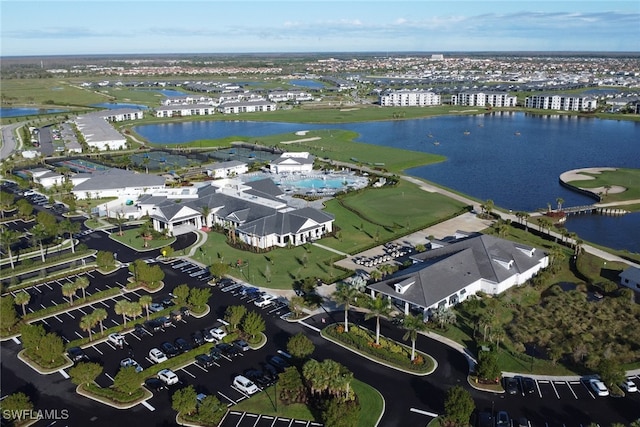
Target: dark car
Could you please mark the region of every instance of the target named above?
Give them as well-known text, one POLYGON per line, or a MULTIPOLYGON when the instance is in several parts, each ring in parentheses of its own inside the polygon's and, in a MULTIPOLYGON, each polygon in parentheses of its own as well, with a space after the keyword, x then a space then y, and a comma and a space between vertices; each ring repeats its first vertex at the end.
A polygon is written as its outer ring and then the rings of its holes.
POLYGON ((271 383, 265 376, 263 372, 259 370, 255 369, 248 369, 243 372, 244 376, 252 381, 257 385, 262 388, 268 387, 271 383))
POLYGON ((222 358, 222 354, 220 350, 218 348, 214 347, 212 347, 209 352, 209 354, 212 358, 212 359, 216 361, 221 359, 222 358))
POLYGON ((505 411, 499 411, 496 416, 495 425, 497 427, 511 427, 511 421, 509 416, 507 412, 505 411))
POLYGON ((237 348, 230 344, 226 343, 220 343, 215 346, 215 347, 219 349, 222 354, 227 356, 230 357, 234 357, 239 355, 242 353, 237 348))
POLYGON ((233 341, 233 345, 241 351, 246 351, 250 350, 250 346, 249 345, 245 340, 239 339, 233 341))
POLYGON ((163 330, 164 326, 163 325, 160 321, 156 319, 152 319, 145 322, 144 323, 145 328, 149 331, 156 332, 163 330))
POLYGON ((283 372, 286 368, 290 366, 288 362, 281 357, 277 356, 272 356, 268 361, 268 363, 275 367, 279 372, 283 372))
POLYGON ((162 300, 161 303, 165 308, 175 305, 174 301, 173 301, 172 297, 167 297, 162 300))
POLYGON ((530 394, 534 393, 536 388, 535 383, 535 382, 532 378, 528 377, 524 377, 521 379, 523 391, 526 394, 530 394))
POLYGON ((193 343, 196 347, 203 345, 205 342, 204 336, 202 332, 200 331, 196 331, 191 334, 191 338, 193 343))
POLYGON ((157 318, 156 320, 161 323, 163 327, 171 327, 172 325, 172 320, 164 316, 161 317, 157 318))
POLYGON ((72 347, 68 349, 67 354, 71 360, 75 363, 82 361, 88 361, 89 359, 87 355, 85 353, 82 348, 78 347, 72 347))
POLYGON ((191 315, 191 312, 189 308, 190 307, 182 306, 179 310, 183 317, 187 317, 191 315))
POLYGON ((140 324, 136 324, 133 329, 132 333, 139 338, 144 338, 148 333, 146 329, 140 324))
POLYGON ((183 338, 177 338, 174 342, 175 347, 181 352, 186 352, 192 350, 192 345, 188 341, 183 338))
POLYGON ((208 354, 200 354, 195 357, 195 363, 203 368, 209 368, 215 365, 215 362, 213 358, 208 354))
POLYGON ((512 377, 505 377, 503 381, 504 381, 504 388, 507 393, 513 395, 518 393, 518 383, 516 379, 512 377))
POLYGON ((167 387, 164 382, 157 378, 153 377, 145 380, 145 386, 151 391, 156 391, 165 390, 168 388, 167 387))
POLYGON ((478 413, 477 420, 477 424, 476 422, 477 427, 494 427, 494 423, 492 413, 489 411, 482 411, 478 413))
POLYGON ((264 364, 263 369, 263 374, 266 379, 271 383, 275 383, 277 381, 278 377, 278 372, 276 368, 269 364, 264 364))
POLYGON ((169 342, 163 342, 160 347, 161 351, 163 351, 169 358, 177 356, 180 352, 174 345, 169 342))

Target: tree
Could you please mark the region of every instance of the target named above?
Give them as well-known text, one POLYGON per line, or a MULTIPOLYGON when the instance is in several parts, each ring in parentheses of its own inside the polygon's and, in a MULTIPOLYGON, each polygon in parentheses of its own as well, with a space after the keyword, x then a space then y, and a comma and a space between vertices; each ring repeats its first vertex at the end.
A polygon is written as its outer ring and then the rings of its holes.
POLYGON ((56 359, 60 358, 64 350, 64 344, 62 338, 56 334, 51 332, 46 334, 42 339, 40 343, 40 347, 38 351, 37 350, 37 355, 43 360, 50 363, 54 362, 56 359))
POLYGON ((103 321, 107 319, 108 315, 107 311, 103 308, 96 308, 92 313, 92 314, 96 320, 100 325, 100 330, 101 334, 104 334, 104 328, 103 321))
POLYGON ((289 338, 287 342, 287 349, 288 353, 295 357, 299 359, 306 359, 312 354, 315 349, 313 342, 306 336, 301 332, 289 338))
POLYGON ((14 298, 15 304, 22 306, 23 316, 24 318, 26 315, 26 305, 30 303, 31 296, 26 290, 22 290, 17 292, 14 298))
POLYGON ((368 320, 374 317, 376 318, 376 344, 379 345, 380 327, 380 317, 389 315, 391 311, 389 301, 383 298, 379 293, 375 298, 370 299, 368 306, 369 312, 365 314, 365 320, 368 320))
POLYGON ((7 252, 10 264, 12 271, 15 267, 12 251, 12 246, 20 240, 22 235, 18 232, 3 226, 0 229, 0 244, 7 252))
POLYGON ((85 276, 80 276, 75 280, 74 284, 76 288, 77 289, 81 289, 82 291, 83 299, 87 298, 86 297, 86 289, 90 284, 90 283, 89 279, 85 276))
POLYGON ((412 344, 411 361, 414 361, 415 357, 415 344, 418 336, 418 332, 422 331, 426 329, 426 325, 422 317, 423 316, 416 316, 408 314, 403 317, 402 328, 406 331, 403 337, 403 340, 411 339, 412 344))
POLYGON ((134 301, 127 301, 125 308, 126 315, 131 319, 134 319, 142 315, 142 308, 140 304, 138 302, 134 301))
POLYGON ((4 191, 0 191, 0 211, 2 219, 4 219, 5 215, 5 210, 9 210, 13 205, 14 201, 15 198, 13 194, 4 191))
POLYGON ((69 298, 69 304, 73 306, 73 298, 77 292, 77 288, 75 283, 73 282, 67 282, 61 286, 62 295, 68 298, 69 298))
POLYGON ((14 303, 14 299, 9 295, 0 298, 0 328, 4 331, 9 331, 15 326, 18 321, 18 315, 16 311, 14 303))
POLYGON ((122 236, 123 234, 122 225, 128 220, 124 217, 124 213, 121 211, 117 212, 116 211, 116 216, 114 219, 119 228, 118 235, 118 236, 122 236))
POLYGON ((25 199, 19 199, 16 204, 18 211, 19 216, 24 219, 30 217, 33 212, 33 206, 25 199))
POLYGON ((300 373, 296 367, 287 367, 282 374, 279 375, 278 380, 278 398, 282 400, 285 404, 298 403, 305 403, 306 399, 306 389, 302 380, 300 373))
POLYGON ((564 203, 564 199, 560 198, 562 197, 557 197, 559 198, 556 198, 557 207, 557 211, 560 212, 561 212, 563 203, 564 203))
POLYGON ((146 316, 147 320, 149 320, 150 312, 149 308, 152 302, 152 297, 149 295, 144 295, 140 297, 139 302, 140 306, 144 308, 146 312, 146 316))
POLYGON ((600 362, 598 366, 598 373, 602 381, 609 387, 619 384, 625 379, 625 371, 623 367, 619 363, 614 360, 610 358, 603 358, 600 362))
POLYGON ((227 274, 229 269, 229 265, 221 262, 216 262, 211 265, 209 269, 211 275, 217 278, 221 278, 227 274))
POLYGON ((181 306, 187 304, 187 301, 190 293, 190 289, 188 285, 186 284, 182 284, 175 287, 173 292, 174 296, 174 299, 177 305, 181 306))
MULTIPOLYGON (((118 372, 114 378, 113 386, 115 389, 128 394, 131 395, 141 387, 141 380, 136 371, 134 366, 129 366, 120 368, 118 372)), ((196 401, 194 395, 194 402, 196 401)))
POLYGON ((197 394, 192 384, 187 387, 181 388, 174 393, 172 397, 172 408, 181 414, 191 415, 196 412, 197 406, 197 394))
POLYGON ((69 370, 69 375, 73 383, 77 385, 88 385, 93 382, 103 372, 103 368, 100 364, 92 362, 81 362, 76 365, 69 370))
POLYGON ((205 423, 213 424, 214 421, 217 420, 216 413, 223 410, 226 410, 226 406, 223 406, 217 397, 212 395, 209 395, 203 399, 198 408, 198 416, 199 420, 205 423))
POLYGON ((82 315, 79 325, 82 330, 88 332, 89 337, 89 341, 93 340, 92 339, 92 328, 96 325, 97 321, 97 319, 92 315, 94 314, 88 314, 83 316, 82 315))
POLYGON ((289 301, 289 309, 298 317, 301 313, 305 303, 304 297, 300 296, 292 296, 289 301))
POLYGON ((200 312, 204 311, 205 307, 207 304, 212 294, 211 289, 209 288, 192 288, 189 293, 188 303, 192 306, 195 311, 200 312))
POLYGON ((43 240, 49 237, 46 228, 40 223, 38 223, 30 229, 31 237, 34 241, 34 243, 39 245, 40 249, 42 263, 45 263, 43 240))
POLYGON ((107 270, 111 269, 115 267, 115 259, 113 253, 105 251, 99 251, 96 255, 96 262, 99 268, 103 270, 107 270))
POLYGON ((30 411, 34 409, 34 406, 29 397, 24 392, 16 392, 5 397, 2 401, 2 408, 3 420, 5 417, 17 422, 22 419, 19 417, 24 417, 25 411, 30 411))
POLYGON ((469 392, 460 386, 454 386, 448 390, 444 405, 445 407, 445 413, 444 417, 446 421, 456 426, 466 426, 469 424, 470 418, 475 408, 475 404, 469 392))
POLYGON ((350 427, 357 426, 358 424, 361 409, 358 401, 354 400, 343 402, 336 398, 332 398, 325 403, 325 407, 322 413, 322 420, 325 427, 350 427))
POLYGON ((80 229, 80 224, 76 222, 73 222, 67 218, 59 223, 59 227, 62 233, 68 233, 69 237, 69 240, 71 244, 72 253, 75 253, 75 243, 73 238, 73 234, 77 233, 80 229))
POLYGON ((345 332, 348 332, 348 312, 350 308, 350 305, 356 302, 357 298, 360 293, 352 286, 343 283, 338 285, 336 290, 331 297, 334 301, 340 305, 344 304, 344 322, 345 332))
POLYGON ((493 380, 499 378, 501 371, 497 359, 497 354, 493 351, 480 351, 478 355, 478 362, 476 368, 476 373, 479 378, 489 380, 493 380))
POLYGON ((42 324, 23 324, 20 329, 21 339, 23 347, 26 351, 30 353, 38 351, 43 337, 47 334, 42 324))
POLYGON ((128 301, 126 300, 120 300, 116 302, 114 306, 114 310, 117 315, 122 315, 123 319, 123 324, 125 324, 126 326, 127 321, 126 317, 127 311, 127 305, 128 301))
POLYGON ((173 256, 174 252, 174 251, 173 247, 168 245, 168 246, 163 247, 160 252, 164 258, 170 258, 173 256))
POLYGON ((244 318, 242 324, 242 329, 244 333, 254 338, 258 334, 264 332, 266 327, 265 321, 261 315, 254 311, 250 311, 244 318))
POLYGON ((441 306, 433 313, 433 317, 437 320, 440 325, 440 328, 444 329, 445 325, 454 324, 456 323, 456 315, 454 311, 449 308, 444 307, 446 306, 441 306))
POLYGON ((247 308, 243 305, 239 305, 235 306, 228 306, 226 310, 224 319, 228 322, 231 330, 236 330, 247 312, 247 308))
POLYGON ((209 206, 205 205, 204 204, 201 208, 201 212, 204 219, 204 223, 206 228, 210 228, 210 222, 209 217, 211 212, 211 208, 209 206))

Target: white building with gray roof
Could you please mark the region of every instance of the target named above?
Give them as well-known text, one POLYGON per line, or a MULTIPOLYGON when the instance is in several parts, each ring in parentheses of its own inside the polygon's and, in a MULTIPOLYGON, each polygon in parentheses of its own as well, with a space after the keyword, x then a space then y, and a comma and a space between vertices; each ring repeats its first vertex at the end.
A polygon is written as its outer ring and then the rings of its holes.
POLYGON ((76 117, 74 121, 78 129, 83 136, 87 145, 100 151, 109 150, 114 150, 126 148, 126 138, 115 129, 110 123, 128 120, 143 119, 143 111, 131 108, 124 108, 122 109, 106 110, 93 112, 76 117))
POLYGON ((140 194, 154 192, 165 188, 165 178, 160 176, 139 173, 121 169, 113 168, 103 171, 98 171, 90 173, 84 173, 75 175, 71 179, 74 184, 72 191, 77 199, 102 198, 112 197, 137 199, 140 194))
POLYGON ((407 314, 412 310, 422 311, 426 320, 438 309, 452 306, 481 291, 487 294, 496 295, 514 286, 523 284, 549 265, 549 257, 545 252, 533 247, 487 235, 477 235, 473 237, 463 238, 437 249, 426 251, 413 256, 414 265, 368 287, 372 296, 381 294, 397 305, 407 314))

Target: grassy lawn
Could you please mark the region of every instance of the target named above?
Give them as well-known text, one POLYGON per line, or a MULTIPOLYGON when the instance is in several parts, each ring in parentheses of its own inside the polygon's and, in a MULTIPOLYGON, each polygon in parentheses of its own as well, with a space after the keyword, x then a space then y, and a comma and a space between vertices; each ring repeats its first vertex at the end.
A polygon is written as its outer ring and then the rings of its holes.
POLYGON ((44 105, 49 101, 53 101, 56 106, 86 106, 97 103, 108 101, 108 97, 96 93, 89 89, 84 89, 72 83, 68 80, 54 78, 52 79, 1 79, 3 98, 15 98, 13 105, 44 105))
POLYGON ((123 231, 122 237, 116 227, 110 235, 110 238, 126 245, 138 251, 142 251, 156 249, 171 245, 176 239, 175 237, 163 239, 153 239, 147 241, 147 247, 144 246, 144 241, 140 235, 139 236, 140 230, 139 228, 124 230, 123 231))
POLYGON ((603 197, 603 203, 627 200, 640 199, 640 169, 629 169, 621 168, 614 171, 603 171, 598 174, 583 172, 580 173, 595 178, 591 180, 584 180, 570 181, 571 184, 579 187, 588 189, 608 186, 619 186, 624 187, 628 190, 620 193, 610 193, 603 197))

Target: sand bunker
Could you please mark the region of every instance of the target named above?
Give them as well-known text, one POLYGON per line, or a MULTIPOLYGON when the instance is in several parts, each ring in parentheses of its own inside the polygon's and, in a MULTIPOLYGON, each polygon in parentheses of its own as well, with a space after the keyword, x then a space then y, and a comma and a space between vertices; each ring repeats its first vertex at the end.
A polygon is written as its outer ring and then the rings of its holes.
POLYGON ((598 168, 588 168, 576 169, 569 171, 565 172, 560 175, 560 179, 564 182, 569 182, 581 180, 589 180, 596 179, 592 176, 583 174, 584 173, 595 174, 599 174, 603 171, 615 171, 617 168, 605 167, 600 167, 598 168))
POLYGON ((299 136, 304 136, 310 131, 306 130, 301 130, 303 131, 298 131, 294 133, 299 136))
POLYGON ((286 141, 280 141, 281 144, 290 144, 295 143, 308 142, 312 141, 319 140, 322 138, 320 137, 312 137, 310 138, 305 138, 296 140, 286 141))
POLYGON ((584 190, 590 191, 595 193, 598 194, 602 193, 603 194, 616 194, 621 193, 627 190, 627 188, 620 186, 611 186, 608 190, 603 187, 591 188, 584 188, 584 190))
POLYGON ((344 108, 346 109, 341 109, 338 111, 345 112, 352 111, 356 111, 360 109, 358 108, 344 108))

